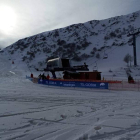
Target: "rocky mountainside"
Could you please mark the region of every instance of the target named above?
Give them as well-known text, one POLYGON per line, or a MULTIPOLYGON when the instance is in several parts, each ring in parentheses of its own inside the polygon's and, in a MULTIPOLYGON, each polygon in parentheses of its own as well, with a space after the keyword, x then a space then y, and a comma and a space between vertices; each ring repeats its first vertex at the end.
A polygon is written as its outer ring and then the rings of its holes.
POLYGON ((87 62, 92 68, 97 61, 99 66, 103 68, 107 67, 107 69, 111 68, 117 64, 119 67, 125 65, 125 62, 123 62, 123 59, 126 54, 129 53, 133 56, 132 43, 132 38, 127 36, 128 34, 140 30, 140 11, 128 15, 114 17, 104 20, 93 20, 88 22, 71 25, 67 27, 45 32, 32 36, 22 39, 4 49, 4 53, 9 55, 10 58, 17 61, 25 62, 31 66, 41 67, 45 65, 46 67, 46 61, 50 58, 54 58, 59 56, 69 58, 75 62, 87 62), (109 56, 107 60, 102 59, 105 55, 109 56))

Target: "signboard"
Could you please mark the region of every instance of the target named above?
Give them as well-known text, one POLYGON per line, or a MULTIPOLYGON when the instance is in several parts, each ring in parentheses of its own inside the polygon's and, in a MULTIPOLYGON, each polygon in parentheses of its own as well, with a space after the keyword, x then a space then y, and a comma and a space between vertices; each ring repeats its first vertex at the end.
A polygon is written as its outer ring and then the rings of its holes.
POLYGON ((108 89, 108 83, 98 82, 89 82, 75 81, 61 81, 49 80, 45 80, 39 79, 38 82, 40 84, 48 85, 53 86, 68 87, 72 87, 87 88, 91 88, 104 89, 108 89))

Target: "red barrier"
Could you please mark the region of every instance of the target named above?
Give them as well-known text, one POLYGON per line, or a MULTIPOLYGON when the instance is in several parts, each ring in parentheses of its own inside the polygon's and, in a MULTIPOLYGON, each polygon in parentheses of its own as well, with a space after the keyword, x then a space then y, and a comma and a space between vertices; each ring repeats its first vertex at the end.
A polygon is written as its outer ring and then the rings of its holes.
POLYGON ((83 79, 85 80, 75 79, 51 79, 49 80, 60 81, 76 81, 80 82, 78 81, 85 82, 96 82, 109 83, 122 83, 122 81, 118 81, 104 80, 89 80, 83 79))

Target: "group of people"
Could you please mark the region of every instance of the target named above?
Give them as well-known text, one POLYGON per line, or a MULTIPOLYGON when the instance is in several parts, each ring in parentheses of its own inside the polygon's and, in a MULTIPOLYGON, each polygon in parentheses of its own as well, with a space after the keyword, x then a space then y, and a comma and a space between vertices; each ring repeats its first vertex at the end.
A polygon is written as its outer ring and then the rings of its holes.
POLYGON ((132 76, 130 74, 128 77, 128 83, 134 83, 134 80, 132 76))
POLYGON ((41 74, 37 77, 40 79, 45 80, 49 80, 50 78, 49 73, 46 77, 45 74, 43 74, 45 73, 41 74))

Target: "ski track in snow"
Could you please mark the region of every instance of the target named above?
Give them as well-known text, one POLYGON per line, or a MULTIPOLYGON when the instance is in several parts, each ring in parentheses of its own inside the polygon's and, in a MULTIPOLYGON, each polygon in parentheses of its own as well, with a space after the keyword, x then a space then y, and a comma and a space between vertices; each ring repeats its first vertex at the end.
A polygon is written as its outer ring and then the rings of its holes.
POLYGON ((128 140, 132 139, 139 140, 140 134, 140 94, 139 92, 99 90, 88 89, 68 88, 51 87, 35 84, 25 78, 25 74, 24 76, 20 76, 22 71, 14 70, 7 60, 1 57, 0 62, 0 140, 65 140, 128 140))

